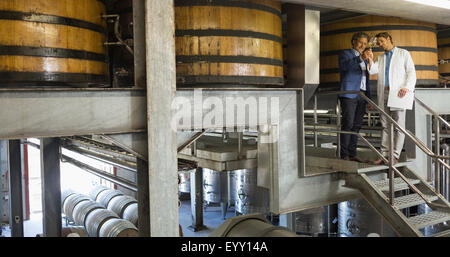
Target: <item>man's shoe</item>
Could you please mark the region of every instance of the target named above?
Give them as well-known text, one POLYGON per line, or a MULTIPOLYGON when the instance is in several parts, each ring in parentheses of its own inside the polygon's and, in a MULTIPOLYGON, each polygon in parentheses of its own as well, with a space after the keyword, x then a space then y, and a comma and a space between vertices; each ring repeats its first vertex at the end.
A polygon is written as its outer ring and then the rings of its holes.
POLYGON ((349 161, 351 159, 348 157, 341 157, 342 160, 346 160, 349 161))
POLYGON ((364 160, 356 156, 352 157, 349 158, 350 161, 354 161, 362 163, 368 163, 368 161, 366 160, 364 160))
POLYGON ((385 164, 383 160, 383 159, 380 158, 378 159, 371 164, 377 165, 380 165, 385 164))
POLYGON ((399 163, 399 160, 396 158, 394 158, 393 163, 393 165, 395 165, 399 163))

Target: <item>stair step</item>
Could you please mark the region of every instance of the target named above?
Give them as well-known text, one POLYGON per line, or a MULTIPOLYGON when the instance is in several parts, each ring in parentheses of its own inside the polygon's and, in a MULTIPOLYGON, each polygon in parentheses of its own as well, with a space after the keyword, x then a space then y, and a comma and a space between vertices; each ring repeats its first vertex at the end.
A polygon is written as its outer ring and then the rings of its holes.
POLYGON ((420 229, 437 224, 450 220, 450 213, 446 212, 438 211, 433 211, 428 213, 412 217, 408 219, 417 229, 420 229))
MULTIPOLYGON (((419 205, 425 203, 425 200, 422 199, 419 194, 410 194, 405 196, 394 198, 394 206, 398 208, 398 209, 402 209, 410 207, 419 205)), ((430 202, 434 201, 438 199, 438 196, 425 194, 425 196, 430 202)))
MULTIPOLYGON (((409 187, 407 183, 403 181, 403 179, 399 177, 395 178, 394 179, 394 190, 397 191, 408 189, 409 187)), ((380 190, 385 192, 389 191, 389 179, 384 179, 386 180, 374 181, 374 183, 380 190)), ((413 184, 419 184, 421 180, 417 179, 409 179, 409 182, 413 184)))

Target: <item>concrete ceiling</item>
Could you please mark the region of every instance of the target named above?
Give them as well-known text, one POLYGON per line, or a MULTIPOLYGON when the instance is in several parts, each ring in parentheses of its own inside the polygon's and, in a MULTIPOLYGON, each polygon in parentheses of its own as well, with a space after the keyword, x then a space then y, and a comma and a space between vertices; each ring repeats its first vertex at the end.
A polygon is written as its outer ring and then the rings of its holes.
POLYGON ((399 17, 414 20, 423 21, 446 25, 450 25, 450 10, 446 9, 423 5, 402 0, 281 0, 285 3, 294 3, 303 4, 308 6, 319 7, 329 9, 337 9, 360 13, 381 15, 399 17))

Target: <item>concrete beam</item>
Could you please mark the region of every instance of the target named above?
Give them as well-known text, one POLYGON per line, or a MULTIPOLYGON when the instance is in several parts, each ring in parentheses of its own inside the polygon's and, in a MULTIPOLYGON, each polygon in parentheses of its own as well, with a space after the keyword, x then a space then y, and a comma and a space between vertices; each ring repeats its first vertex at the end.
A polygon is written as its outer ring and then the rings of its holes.
POLYGON ((35 137, 39 138, 95 134, 111 134, 133 132, 143 132, 146 128, 145 112, 146 106, 145 90, 129 89, 74 89, 0 89, 0 118, 2 122, 0 129, 0 139, 15 139, 35 137))

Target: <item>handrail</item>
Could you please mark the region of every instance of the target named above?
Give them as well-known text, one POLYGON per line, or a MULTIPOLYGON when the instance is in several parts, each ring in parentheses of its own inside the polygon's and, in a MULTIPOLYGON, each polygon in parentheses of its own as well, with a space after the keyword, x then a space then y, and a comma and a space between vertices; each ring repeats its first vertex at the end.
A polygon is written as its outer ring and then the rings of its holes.
MULTIPOLYGON (((368 147, 375 151, 377 151, 376 148, 372 148, 373 146, 363 135, 363 133, 359 133, 348 131, 337 130, 321 129, 316 129, 316 132, 324 132, 335 133, 339 134, 340 133, 345 134, 349 134, 356 135, 361 138, 365 143, 367 140, 368 147)), ((439 160, 449 171, 447 172, 450 172, 450 165, 445 162, 444 162, 439 159, 439 160)), ((387 162, 387 159, 382 158, 383 160, 383 161, 387 162)))
POLYGON ((335 91, 331 92, 328 92, 320 93, 320 95, 327 95, 348 94, 358 94, 362 97, 368 102, 376 109, 382 114, 396 127, 400 130, 407 136, 423 151, 429 156, 434 158, 449 159, 450 159, 450 156, 443 156, 437 155, 420 141, 418 138, 409 131, 400 126, 396 121, 383 110, 369 98, 360 91, 335 91))
POLYGON ((415 96, 415 101, 419 103, 422 106, 429 112, 436 117, 445 125, 449 128, 450 128, 450 123, 449 123, 444 119, 437 113, 430 108, 430 107, 425 104, 415 96))
MULTIPOLYGON (((337 131, 329 130, 317 130, 317 132, 328 132, 340 134, 345 134, 356 135, 361 139, 362 139, 367 146, 372 150, 386 163, 388 163, 388 159, 381 154, 364 136, 360 133, 348 131, 336 130, 337 131)), ((410 188, 422 198, 427 204, 442 208, 448 208, 449 206, 433 203, 429 200, 426 197, 414 184, 410 183, 406 177, 394 166, 392 166, 392 168, 395 172, 397 174, 407 183, 410 188)))
MULTIPOLYGON (((389 120, 390 124, 389 134, 390 140, 389 149, 389 196, 390 204, 393 205, 394 191, 394 186, 393 182, 394 176, 394 172, 398 174, 415 192, 419 194, 421 198, 425 200, 428 204, 438 206, 437 204, 433 204, 426 199, 420 191, 416 188, 394 167, 393 162, 393 148, 392 150, 393 142, 393 130, 394 126, 401 131, 414 142, 414 144, 420 148, 424 153, 433 158, 435 158, 436 169, 435 172, 436 173, 435 180, 435 192, 439 194, 439 178, 438 178, 440 170, 439 165, 441 164, 448 168, 450 167, 443 161, 440 159, 450 159, 450 156, 440 156, 439 152, 436 154, 421 142, 417 137, 407 130, 403 128, 389 115, 379 106, 363 93, 360 91, 328 91, 328 92, 315 93, 315 98, 316 100, 318 95, 328 95, 351 94, 357 94, 359 95, 389 120)), ((436 116, 436 122, 438 127, 436 129, 436 146, 439 146, 439 121, 438 119, 439 115, 436 116)), ((382 160, 386 162, 388 160, 372 146, 368 145, 382 158, 382 160)), ((345 131, 343 132, 340 131, 336 133, 346 133, 345 131)), ((366 143, 369 142, 363 138, 366 143)), ((357 133, 360 138, 362 136, 357 133)), ((440 147, 437 147, 438 152, 440 147)), ((428 109, 432 110, 428 106, 428 109)), ((316 131, 313 133, 317 133, 316 131)), ((316 108, 316 102, 315 105, 316 108)))

